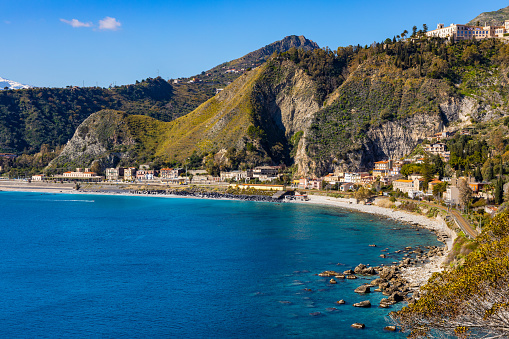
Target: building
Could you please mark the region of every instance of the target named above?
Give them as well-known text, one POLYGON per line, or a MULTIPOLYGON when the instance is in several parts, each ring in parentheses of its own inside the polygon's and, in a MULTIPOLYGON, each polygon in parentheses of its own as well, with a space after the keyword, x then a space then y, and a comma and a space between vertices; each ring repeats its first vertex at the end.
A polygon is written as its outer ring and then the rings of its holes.
POLYGON ((265 190, 269 191, 273 190, 277 191, 281 191, 285 190, 285 186, 283 185, 277 185, 257 184, 231 184, 228 186, 233 188, 248 189, 265 190))
POLYGON ((180 174, 184 173, 184 170, 181 168, 162 168, 159 174, 160 178, 169 179, 176 178, 180 176, 180 174))
POLYGON ((345 183, 340 186, 340 191, 344 192, 351 191, 354 189, 354 184, 352 183, 345 183))
POLYGON ((132 181, 136 179, 137 168, 131 167, 129 168, 124 169, 124 180, 128 181, 132 181))
POLYGON ((391 160, 387 160, 389 161, 379 161, 374 163, 375 166, 372 173, 374 177, 383 177, 389 175, 390 172, 393 166, 393 161, 391 160))
POLYGON ((404 193, 407 193, 413 190, 414 184, 413 186, 414 181, 409 179, 399 179, 392 182, 393 186, 393 190, 396 191, 398 190, 404 193))
POLYGON ((103 176, 99 176, 96 172, 91 172, 88 167, 84 169, 80 168, 76 168, 76 171, 69 171, 64 173, 60 176, 54 176, 53 178, 58 180, 67 181, 85 181, 98 182, 103 180, 104 178, 103 176))
POLYGON ((437 24, 437 29, 428 32, 425 34, 429 37, 449 38, 456 41, 461 40, 476 40, 492 38, 502 38, 505 34, 509 33, 509 20, 505 20, 504 26, 476 26, 457 24, 452 24, 446 28, 443 24, 437 24))
POLYGON ((106 180, 118 180, 124 177, 124 168, 107 168, 105 171, 106 180))
POLYGON ((362 182, 362 178, 371 175, 367 172, 347 172, 346 174, 345 172, 344 181, 346 183, 360 183, 362 182))
POLYGON ((71 171, 63 173, 63 177, 70 178, 90 178, 98 175, 97 174, 96 172, 91 172, 88 167, 83 170, 82 168, 76 168, 76 171, 72 172, 71 171))
POLYGON ((428 190, 429 192, 433 192, 433 188, 437 185, 443 183, 443 182, 437 179, 433 179, 435 180, 429 182, 428 185, 428 190))
POLYGON ((460 203, 459 196, 459 191, 458 187, 454 186, 448 186, 445 193, 444 198, 446 202, 450 204, 454 204, 458 205, 460 203))
POLYGON ((241 181, 247 178, 247 171, 243 171, 237 170, 238 171, 225 172, 221 171, 220 173, 221 181, 229 181, 227 180, 241 181))
POLYGON ((154 179, 156 175, 156 171, 154 170, 142 169, 144 170, 138 170, 136 173, 136 179, 139 180, 154 180, 154 179))
POLYGON ((257 166, 259 167, 255 167, 252 171, 252 176, 253 178, 257 178, 260 180, 269 180, 275 178, 277 178, 278 173, 281 168, 281 166, 257 166))
POLYGON ((44 178, 46 178, 44 174, 40 174, 38 175, 33 175, 31 178, 32 181, 42 181, 46 179, 44 178))

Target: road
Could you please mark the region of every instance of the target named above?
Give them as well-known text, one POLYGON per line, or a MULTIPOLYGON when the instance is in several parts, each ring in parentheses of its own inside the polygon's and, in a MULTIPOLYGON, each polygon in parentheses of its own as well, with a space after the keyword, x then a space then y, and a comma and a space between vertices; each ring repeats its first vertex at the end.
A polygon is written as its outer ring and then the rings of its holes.
MULTIPOLYGON (((447 208, 437 204, 423 201, 419 201, 419 203, 427 205, 431 207, 434 207, 444 211, 448 213, 453 216, 464 233, 473 238, 477 237, 478 233, 459 212, 453 209, 447 209, 447 208)), ((398 199, 400 200, 404 200, 412 202, 417 202, 415 200, 405 199, 398 199)))

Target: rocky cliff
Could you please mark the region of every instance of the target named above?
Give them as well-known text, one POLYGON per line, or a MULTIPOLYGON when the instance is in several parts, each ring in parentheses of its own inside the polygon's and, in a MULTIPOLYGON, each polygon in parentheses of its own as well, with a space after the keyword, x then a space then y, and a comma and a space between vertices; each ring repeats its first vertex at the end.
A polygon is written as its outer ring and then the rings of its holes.
POLYGON ((69 170, 73 170, 77 167, 91 167, 95 162, 99 168, 114 167, 120 162, 122 158, 129 156, 136 142, 130 131, 129 127, 126 121, 127 115, 123 112, 111 110, 104 110, 90 115, 78 128, 59 156, 49 163, 48 168, 56 171, 69 170))
MULTIPOLYGON (((113 158, 142 162, 150 162, 159 159, 165 162, 184 162, 192 156, 202 156, 207 166, 237 167, 264 164, 278 164, 295 165, 295 175, 320 175, 337 170, 353 170, 371 167, 375 161, 390 158, 400 158, 407 154, 427 136, 445 129, 454 130, 469 124, 488 121, 507 114, 509 100, 508 79, 509 49, 495 41, 469 42, 453 45, 441 40, 425 40, 419 43, 396 43, 377 47, 339 49, 335 52, 319 49, 308 52, 295 50, 274 56, 265 64, 244 74, 218 94, 187 115, 171 122, 162 122, 147 117, 117 114, 123 123, 112 118, 119 130, 104 128, 109 138, 100 139, 77 131, 70 144, 71 150, 64 150, 62 157, 70 157, 73 153, 84 163, 98 156, 105 165, 113 158), (120 135, 122 142, 109 142, 120 135), (104 147, 94 146, 88 151, 90 143, 104 147)), ((86 121, 87 128, 101 128, 86 121)), ((103 119, 106 126, 113 126, 108 119, 103 119)))

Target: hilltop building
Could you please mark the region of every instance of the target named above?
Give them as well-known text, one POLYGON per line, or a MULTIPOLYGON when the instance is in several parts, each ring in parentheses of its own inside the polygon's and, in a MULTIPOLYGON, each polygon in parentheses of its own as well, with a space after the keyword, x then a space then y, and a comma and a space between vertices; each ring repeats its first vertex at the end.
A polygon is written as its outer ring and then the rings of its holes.
POLYGON ((443 24, 437 24, 437 29, 428 32, 425 34, 429 37, 451 38, 456 41, 461 40, 476 40, 492 38, 501 38, 505 36, 505 34, 509 33, 509 20, 505 20, 504 26, 476 26, 457 24, 452 24, 446 28, 443 24))

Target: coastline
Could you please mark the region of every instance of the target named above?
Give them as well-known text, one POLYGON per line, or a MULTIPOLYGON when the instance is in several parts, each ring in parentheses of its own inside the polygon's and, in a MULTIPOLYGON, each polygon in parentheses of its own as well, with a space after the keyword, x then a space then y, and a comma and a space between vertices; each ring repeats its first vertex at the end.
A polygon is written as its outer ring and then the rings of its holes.
MULTIPOLYGON (((445 250, 441 256, 434 256, 427 262, 422 265, 402 268, 401 276, 415 286, 421 286, 426 283, 433 273, 442 271, 443 267, 442 265, 447 255, 452 248, 452 244, 456 236, 455 232, 449 229, 443 220, 431 219, 425 216, 405 211, 395 210, 390 208, 374 205, 352 204, 349 199, 337 198, 315 195, 309 195, 309 201, 291 201, 290 203, 306 204, 328 206, 352 210, 358 212, 382 216, 401 222, 409 223, 429 230, 435 233, 439 239, 442 235, 446 235, 445 250)), ((162 194, 154 195, 148 194, 134 193, 120 189, 111 189, 90 191, 82 190, 76 191, 73 184, 56 184, 19 182, 11 181, 0 181, 0 191, 40 193, 59 194, 100 195, 131 196, 153 196, 168 198, 191 198, 200 199, 243 200, 226 197, 206 197, 171 194, 162 194)))
POLYGON ((349 199, 336 198, 323 196, 309 195, 309 201, 295 203, 312 204, 337 207, 357 211, 355 212, 367 213, 387 217, 396 221, 410 223, 432 231, 440 238, 441 235, 446 235, 445 250, 442 255, 435 255, 427 262, 422 265, 403 268, 401 271, 401 277, 405 279, 415 286, 421 286, 426 283, 433 273, 442 271, 444 262, 450 250, 456 237, 456 233, 448 228, 446 224, 443 220, 431 219, 425 216, 405 211, 394 210, 389 208, 373 205, 352 204, 349 199))

